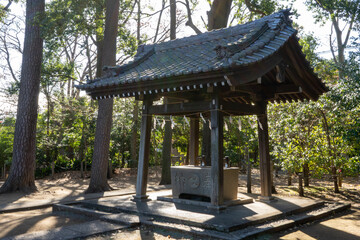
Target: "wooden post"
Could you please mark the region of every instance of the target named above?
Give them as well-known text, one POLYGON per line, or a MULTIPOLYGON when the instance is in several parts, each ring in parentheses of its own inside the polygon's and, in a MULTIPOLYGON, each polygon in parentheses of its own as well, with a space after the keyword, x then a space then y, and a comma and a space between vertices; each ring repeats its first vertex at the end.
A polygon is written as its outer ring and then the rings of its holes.
POLYGON ((271 182, 271 166, 269 150, 269 137, 268 133, 267 110, 267 102, 258 102, 257 104, 263 109, 263 113, 257 116, 258 120, 258 138, 259 146, 260 168, 260 177, 261 191, 261 195, 260 199, 267 201, 272 199, 271 190, 272 185, 271 182))
POLYGON ((250 159, 249 155, 249 151, 248 147, 245 147, 245 156, 247 163, 247 193, 251 193, 252 191, 251 192, 251 187, 252 183, 251 182, 251 170, 252 168, 250 159))
POLYGON ((190 165, 198 165, 198 161, 199 143, 199 119, 197 118, 190 118, 190 130, 189 149, 189 155, 190 165))
POLYGON ((209 118, 207 117, 205 117, 205 124, 203 121, 203 130, 202 135, 203 133, 202 148, 201 155, 205 156, 205 165, 207 166, 211 166, 211 136, 209 124, 209 118))
POLYGON ((219 95, 216 91, 213 98, 213 104, 211 112, 211 173, 212 185, 211 204, 214 206, 219 206, 223 204, 223 188, 224 190, 223 181, 223 121, 223 115, 219 108, 221 108, 220 103, 219 95))
POLYGON ((147 99, 143 103, 143 111, 141 127, 140 143, 139 150, 138 173, 137 175, 136 194, 134 197, 134 201, 142 201, 147 200, 148 196, 146 193, 148 173, 149 158, 150 142, 151 131, 152 121, 152 116, 147 114, 150 105, 151 107, 152 101, 147 99))

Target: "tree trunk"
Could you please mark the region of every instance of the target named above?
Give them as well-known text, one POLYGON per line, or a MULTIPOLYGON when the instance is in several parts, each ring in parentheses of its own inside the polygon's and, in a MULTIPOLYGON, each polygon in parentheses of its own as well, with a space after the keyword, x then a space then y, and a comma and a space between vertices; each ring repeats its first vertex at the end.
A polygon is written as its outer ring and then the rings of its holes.
POLYGON ((212 4, 211 9, 208 13, 208 31, 215 29, 225 28, 227 25, 228 20, 229 16, 231 10, 232 0, 214 0, 212 4))
POLYGON ((170 38, 171 40, 176 39, 176 0, 170 0, 170 38))
MULTIPOLYGON (((113 100, 112 98, 98 100, 99 102, 98 116, 95 135, 94 150, 90 184, 86 191, 87 193, 94 192, 101 192, 112 189, 107 182, 107 176, 109 156, 110 135, 112 122, 113 100)), ((109 65, 116 65, 116 41, 118 24, 119 6, 119 0, 106 0, 106 14, 104 38, 104 42, 103 46, 107 47, 102 49, 102 66, 109 65)))
POLYGON ((103 99, 99 101, 99 105, 98 116, 95 135, 94 149, 92 165, 91 170, 91 177, 89 186, 85 193, 100 192, 106 191, 111 189, 107 182, 108 163, 109 155, 110 131, 111 131, 112 117, 113 99, 103 99))
POLYGON ((165 119, 165 128, 163 145, 162 158, 162 169, 160 185, 164 185, 171 184, 171 149, 172 135, 171 122, 168 116, 166 116, 165 119))
POLYGON ((341 189, 342 186, 342 182, 343 178, 342 176, 342 172, 339 172, 338 181, 338 185, 341 189))
MULTIPOLYGON (((214 0, 211 6, 211 10, 207 13, 208 15, 208 31, 215 29, 225 28, 226 27, 231 8, 232 0, 214 0)), ((201 150, 202 156, 205 156, 205 165, 210 167, 211 163, 211 141, 210 137, 211 133, 209 126, 209 121, 207 118, 206 121, 203 125, 203 134, 201 150)), ((192 25, 192 20, 191 23, 192 25)))
MULTIPOLYGON (((171 124, 169 116, 165 117, 165 128, 163 145, 162 156, 162 169, 161 176, 160 185, 164 185, 171 184, 171 159, 172 137, 172 131, 171 124)), ((176 39, 176 1, 174 0, 170 0, 170 39, 172 40, 176 39)), ((167 103, 167 99, 165 97, 164 101, 165 105, 167 103)))
POLYGON ((292 175, 290 170, 288 170, 287 185, 290 186, 292 185, 292 175))
POLYGON ((339 189, 338 185, 337 176, 336 167, 334 166, 332 166, 332 174, 334 185, 334 191, 335 193, 339 193, 340 192, 339 189))
POLYGON ((202 144, 202 148, 201 150, 202 156, 206 157, 205 158, 205 166, 210 166, 211 164, 211 141, 209 124, 209 120, 210 119, 206 118, 205 123, 203 121, 203 128, 202 135, 203 133, 202 144))
POLYGON ((111 179, 113 176, 113 165, 111 159, 109 159, 108 163, 107 178, 107 179, 111 179))
POLYGON ((6 165, 4 162, 2 169, 2 179, 4 179, 5 181, 6 177, 6 165))
POLYGON ((19 99, 18 100, 17 115, 15 127, 13 150, 13 158, 9 176, 4 184, 0 189, 0 193, 17 191, 28 192, 36 191, 35 180, 36 140, 36 134, 37 112, 40 83, 41 65, 42 60, 43 40, 40 34, 40 27, 35 20, 36 15, 44 13, 45 0, 28 0, 26 3, 26 20, 24 46, 22 64, 19 99))
POLYGON ((298 173, 299 181, 299 187, 298 192, 299 190, 299 196, 303 196, 302 197, 304 196, 303 181, 303 176, 302 174, 304 173, 298 173))
MULTIPOLYGON (((133 124, 131 132, 131 162, 130 167, 137 167, 137 154, 138 148, 137 150, 138 140, 138 135, 137 133, 138 129, 139 109, 138 103, 137 100, 134 100, 133 115, 133 124)), ((137 0, 138 9, 137 16, 137 37, 138 45, 142 44, 141 43, 141 31, 140 33, 141 27, 141 1, 137 0)))
POLYGON ((138 136, 137 132, 138 128, 138 118, 139 118, 138 114, 139 110, 138 103, 135 99, 134 101, 133 116, 133 124, 131 134, 131 162, 130 167, 132 167, 133 168, 137 166, 137 150, 138 136))
POLYGON ((309 187, 309 168, 308 163, 304 163, 303 167, 304 177, 304 187, 309 187))
POLYGON ((274 182, 274 164, 273 160, 269 160, 271 161, 271 191, 273 194, 277 194, 277 193, 274 182))

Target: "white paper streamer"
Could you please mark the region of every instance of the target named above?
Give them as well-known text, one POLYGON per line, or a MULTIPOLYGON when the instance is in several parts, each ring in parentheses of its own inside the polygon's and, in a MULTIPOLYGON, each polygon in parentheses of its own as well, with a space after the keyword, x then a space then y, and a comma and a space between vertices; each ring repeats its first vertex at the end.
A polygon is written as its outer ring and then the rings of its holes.
POLYGON ((156 129, 157 123, 157 118, 155 117, 153 124, 153 128, 156 129))
POLYGON ((260 121, 258 121, 259 126, 262 131, 263 129, 263 127, 260 121))
POLYGON ((201 112, 200 115, 200 116, 204 124, 206 123, 206 121, 201 112))
POLYGON ((175 125, 175 121, 174 123, 172 116, 170 116, 171 126, 173 129, 175 125))
POLYGON ((190 124, 186 116, 184 116, 184 119, 187 125, 189 126, 190 124))

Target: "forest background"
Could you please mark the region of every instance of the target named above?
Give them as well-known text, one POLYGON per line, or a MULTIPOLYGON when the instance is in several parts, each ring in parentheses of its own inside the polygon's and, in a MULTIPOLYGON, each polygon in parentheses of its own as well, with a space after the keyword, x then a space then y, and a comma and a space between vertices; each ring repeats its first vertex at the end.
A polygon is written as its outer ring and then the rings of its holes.
MULTIPOLYGON (((344 176, 358 176, 360 171, 360 74, 359 70, 360 50, 360 16, 359 1, 306 0, 304 4, 313 15, 315 24, 328 26, 328 38, 317 39, 312 32, 305 32, 301 22, 296 21, 299 10, 292 7, 294 26, 299 31, 300 43, 308 61, 330 90, 316 102, 271 103, 268 108, 271 157, 275 169, 281 169, 292 175, 301 171, 305 178, 310 174, 314 177, 330 176, 334 178, 334 188, 337 192, 337 182, 344 176), (317 49, 324 41, 328 42, 330 58, 322 58, 317 49)), ((41 35, 44 40, 41 71, 40 96, 36 133, 36 159, 35 176, 39 178, 59 172, 70 170, 80 170, 82 175, 91 168, 93 156, 98 104, 73 87, 101 75, 100 47, 104 36, 105 14, 105 0, 54 0, 46 2, 44 14, 38 16, 37 20, 41 28, 41 35)), ((1 1, 0 54, 1 101, 12 108, 0 108, 0 158, 1 174, 4 178, 12 163, 16 109, 20 86, 20 70, 17 59, 23 52, 24 16, 13 14, 13 8, 22 5, 17 1, 1 1)), ((122 65, 134 56, 139 45, 170 40, 170 1, 131 0, 121 0, 118 24, 116 64, 122 65)), ((132 98, 114 100, 113 119, 110 138, 109 169, 130 167, 136 169, 141 114, 139 103, 132 98)), ((254 166, 258 166, 258 149, 256 116, 225 118, 224 135, 224 155, 229 156, 231 164, 244 168, 248 157, 254 166)), ((227 26, 245 23, 294 5, 294 1, 233 0, 227 26)), ((207 15, 201 16, 199 22, 193 22, 194 17, 204 5, 210 8, 214 1, 176 0, 176 31, 177 37, 207 31, 207 15)), ((189 123, 184 117, 171 117, 173 164, 180 165, 186 162, 189 137, 189 123)), ((162 164, 166 118, 156 116, 153 124, 150 153, 150 165, 155 166, 162 164)), ((200 156, 205 149, 200 147, 200 156)))

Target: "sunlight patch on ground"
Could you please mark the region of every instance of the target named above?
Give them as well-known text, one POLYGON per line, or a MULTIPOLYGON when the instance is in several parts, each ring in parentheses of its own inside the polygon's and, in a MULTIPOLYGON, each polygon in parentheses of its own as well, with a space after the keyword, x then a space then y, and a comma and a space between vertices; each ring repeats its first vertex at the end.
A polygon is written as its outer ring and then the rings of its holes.
POLYGON ((343 232, 345 232, 351 234, 360 238, 360 234, 359 230, 360 224, 360 215, 357 215, 357 219, 356 219, 355 215, 346 215, 336 219, 331 219, 327 221, 321 223, 320 225, 336 230, 343 232))
POLYGON ((298 231, 291 233, 281 237, 280 239, 285 240, 301 240, 299 239, 304 240, 316 240, 316 238, 314 238, 299 230, 298 231))

